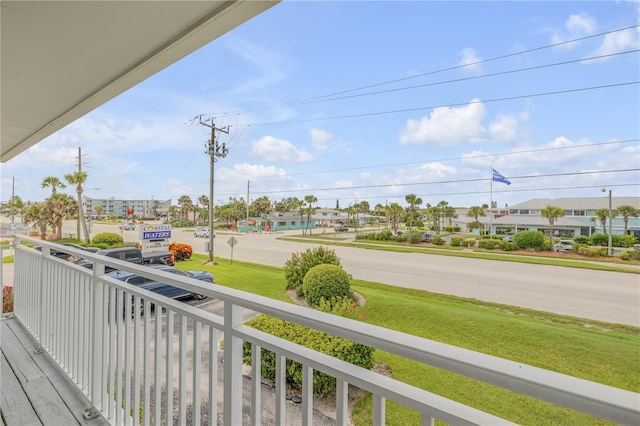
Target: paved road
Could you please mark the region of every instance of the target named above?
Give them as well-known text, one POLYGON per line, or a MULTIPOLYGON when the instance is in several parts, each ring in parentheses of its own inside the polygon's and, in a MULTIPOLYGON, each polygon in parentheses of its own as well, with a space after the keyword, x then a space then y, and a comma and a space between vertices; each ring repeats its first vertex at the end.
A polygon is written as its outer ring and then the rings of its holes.
MULTIPOLYGON (((608 322, 640 326, 640 276, 635 274, 595 271, 581 269, 462 258, 411 253, 398 253, 342 247, 332 247, 340 257, 344 267, 354 278, 383 283, 391 285, 471 298, 608 322)), ((232 254, 228 241, 232 236, 238 241, 233 250, 233 259, 281 267, 293 252, 301 251, 318 243, 298 243, 276 240, 281 234, 257 234, 243 235, 219 233, 214 243, 214 253, 216 257, 230 258, 232 254)), ((191 244, 196 253, 205 253, 205 243, 208 239, 194 238, 192 233, 173 229, 172 240, 191 244)), ((106 230, 119 232, 115 226, 103 225, 94 225, 92 234, 106 230)), ((138 231, 123 231, 124 240, 131 241, 138 240, 138 231)), ((65 226, 65 232, 75 232, 75 222, 67 222, 65 226)))

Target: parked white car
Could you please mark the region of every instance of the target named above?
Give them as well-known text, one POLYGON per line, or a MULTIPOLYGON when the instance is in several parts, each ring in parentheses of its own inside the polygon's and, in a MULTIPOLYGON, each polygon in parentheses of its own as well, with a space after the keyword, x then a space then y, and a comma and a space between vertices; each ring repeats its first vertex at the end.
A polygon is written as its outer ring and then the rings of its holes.
POLYGON ((571 252, 573 244, 573 240, 561 240, 556 244, 555 245, 556 251, 561 252, 571 252))
POLYGON ((198 238, 199 237, 205 238, 209 238, 210 234, 209 228, 198 228, 194 233, 194 237, 198 238))

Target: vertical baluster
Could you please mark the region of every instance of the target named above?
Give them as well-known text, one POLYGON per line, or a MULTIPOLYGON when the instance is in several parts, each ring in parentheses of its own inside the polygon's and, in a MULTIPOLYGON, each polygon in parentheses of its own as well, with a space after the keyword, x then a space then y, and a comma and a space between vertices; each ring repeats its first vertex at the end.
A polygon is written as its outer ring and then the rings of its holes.
POLYGON ((379 395, 373 395, 373 426, 383 426, 385 423, 385 398, 379 395))
POLYGON ((336 379, 336 421, 337 425, 347 425, 348 415, 348 383, 345 381, 340 379, 336 379))
POLYGON ((171 426, 173 423, 173 358, 174 318, 174 313, 171 309, 167 309, 167 324, 165 340, 166 348, 166 404, 167 408, 166 425, 171 426))
POLYGON ((150 378, 151 356, 150 350, 151 330, 151 304, 148 300, 144 300, 144 333, 143 340, 144 338, 143 348, 144 355, 143 370, 143 399, 142 403, 144 408, 143 415, 143 425, 150 425, 150 408, 151 404, 150 393, 150 378))
POLYGON ((307 365, 302 365, 302 395, 303 425, 309 425, 313 423, 313 369, 307 365))
POLYGON ((194 321, 193 334, 193 389, 192 393, 193 397, 192 399, 193 415, 193 424, 198 426, 201 422, 201 377, 202 373, 201 368, 201 325, 200 321, 194 321))
POLYGON ((286 358, 277 352, 276 357, 276 378, 275 382, 276 402, 275 415, 276 417, 275 424, 278 425, 284 426, 285 422, 286 385, 286 358))
POLYGON ((251 422, 252 426, 259 426, 261 422, 261 347, 254 343, 252 346, 252 357, 251 355, 252 363, 251 367, 252 375, 252 393, 251 416, 251 422))
POLYGON ((242 326, 243 322, 242 314, 243 308, 230 302, 225 302, 224 307, 224 386, 224 423, 230 425, 237 425, 242 423, 242 340, 234 335, 235 328, 242 326))
POLYGON ((140 349, 140 324, 141 320, 140 316, 140 309, 142 306, 142 299, 137 295, 134 300, 133 309, 134 326, 133 347, 133 392, 133 424, 137 426, 140 422, 139 416, 140 398, 140 356, 141 358, 140 349))
POLYGON ((218 406, 217 401, 218 379, 218 331, 213 326, 209 326, 209 349, 208 347, 209 355, 209 381, 208 385, 209 393, 208 401, 209 421, 209 425, 213 426, 217 425, 217 418, 218 406))
POLYGON ((180 315, 179 347, 179 397, 178 401, 179 405, 178 412, 178 422, 180 426, 186 426, 186 404, 187 394, 186 389, 187 367, 187 317, 184 315, 180 315))
POLYGON ((154 405, 155 411, 154 415, 155 425, 162 425, 161 410, 161 392, 162 388, 161 367, 162 341, 162 327, 163 323, 162 314, 163 308, 157 304, 155 314, 155 351, 154 374, 154 385, 155 401, 154 405))

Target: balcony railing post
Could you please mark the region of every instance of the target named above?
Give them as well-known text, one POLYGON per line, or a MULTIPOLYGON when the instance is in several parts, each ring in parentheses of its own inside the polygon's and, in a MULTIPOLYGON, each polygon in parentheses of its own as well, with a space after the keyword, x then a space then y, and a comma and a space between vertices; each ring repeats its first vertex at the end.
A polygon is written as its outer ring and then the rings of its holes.
MULTIPOLYGON (((227 300, 224 304, 224 414, 224 424, 233 425, 238 425, 242 423, 242 340, 234 335, 235 328, 241 326, 243 322, 242 314, 243 308, 232 303, 227 300)), ((253 409, 260 409, 260 407, 253 407, 253 409)))
POLYGON ((90 289, 91 305, 91 311, 89 317, 91 321, 91 343, 90 364, 89 368, 90 374, 90 398, 94 406, 102 408, 103 393, 106 385, 103 381, 103 373, 106 367, 103 363, 104 351, 103 343, 104 341, 104 332, 106 324, 104 316, 104 282, 96 277, 104 275, 104 264, 96 264, 93 271, 93 281, 90 289))

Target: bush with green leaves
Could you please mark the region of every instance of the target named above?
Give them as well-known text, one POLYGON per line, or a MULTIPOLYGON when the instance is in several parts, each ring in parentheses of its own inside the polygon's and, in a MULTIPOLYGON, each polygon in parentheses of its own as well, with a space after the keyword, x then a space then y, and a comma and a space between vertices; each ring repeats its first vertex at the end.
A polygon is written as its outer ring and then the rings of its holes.
MULTIPOLYGON (((337 358, 369 370, 373 367, 373 348, 338 337, 277 318, 262 315, 251 320, 246 325, 289 341, 337 358)), ((323 397, 335 392, 335 378, 323 373, 313 370, 313 388, 314 394, 323 397)), ((286 378, 288 383, 299 390, 302 386, 302 365, 287 358, 286 365, 286 378)), ((261 352, 261 371, 263 377, 273 380, 275 376, 275 354, 263 348, 261 352)), ((250 342, 243 342, 243 360, 245 364, 251 364, 251 346, 250 342)))
POLYGON ((463 244, 464 238, 459 236, 453 236, 452 238, 451 236, 450 244, 451 246, 456 247, 460 246, 463 244))
POLYGON ((500 247, 503 251, 512 251, 516 249, 516 247, 515 243, 506 241, 499 241, 499 243, 498 243, 500 247))
POLYGON ((327 302, 333 298, 346 298, 350 293, 350 285, 351 277, 341 266, 329 264, 319 264, 310 269, 303 278, 303 294, 306 301, 310 306, 315 307, 319 305, 323 299, 327 302))
POLYGON ((636 236, 623 234, 624 235, 616 235, 617 239, 617 244, 614 245, 617 247, 630 248, 634 246, 636 241, 635 237, 636 236))
POLYGON ((341 266, 340 260, 334 250, 320 246, 316 248, 310 248, 303 252, 293 253, 291 259, 287 260, 284 267, 285 274, 285 278, 287 282, 287 289, 294 289, 297 296, 303 296, 303 281, 306 274, 313 267, 320 264, 331 264, 341 266))
POLYGON ((193 221, 186 219, 175 219, 170 222, 170 223, 172 227, 177 228, 192 227, 196 225, 193 221))
POLYGON ((502 240, 495 239, 483 238, 478 241, 479 245, 479 247, 485 249, 492 250, 502 242, 502 240))
POLYGON ((583 236, 582 235, 574 237, 574 244, 589 244, 590 240, 591 239, 587 236, 583 236))
POLYGON ((590 243, 591 245, 600 246, 607 246, 608 244, 608 236, 609 235, 605 234, 595 233, 597 234, 592 234, 590 238, 590 243))
POLYGON ((536 231, 520 231, 514 235, 513 239, 515 244, 517 248, 527 250, 541 251, 548 250, 549 246, 549 242, 547 237, 543 233, 536 231))
POLYGON ((91 245, 95 247, 106 248, 120 247, 124 245, 124 240, 122 236, 116 233, 108 232, 104 232, 96 235, 91 239, 91 245))
POLYGON ((434 244, 435 245, 444 245, 446 241, 442 237, 438 236, 435 236, 430 239, 430 242, 434 244))
POLYGON ((584 244, 574 244, 571 251, 581 255, 589 257, 596 257, 600 255, 598 250, 590 247, 588 245, 584 244))
POLYGON ((408 233, 407 240, 410 244, 417 244, 421 243, 423 239, 422 236, 422 232, 410 231, 412 232, 408 233))

